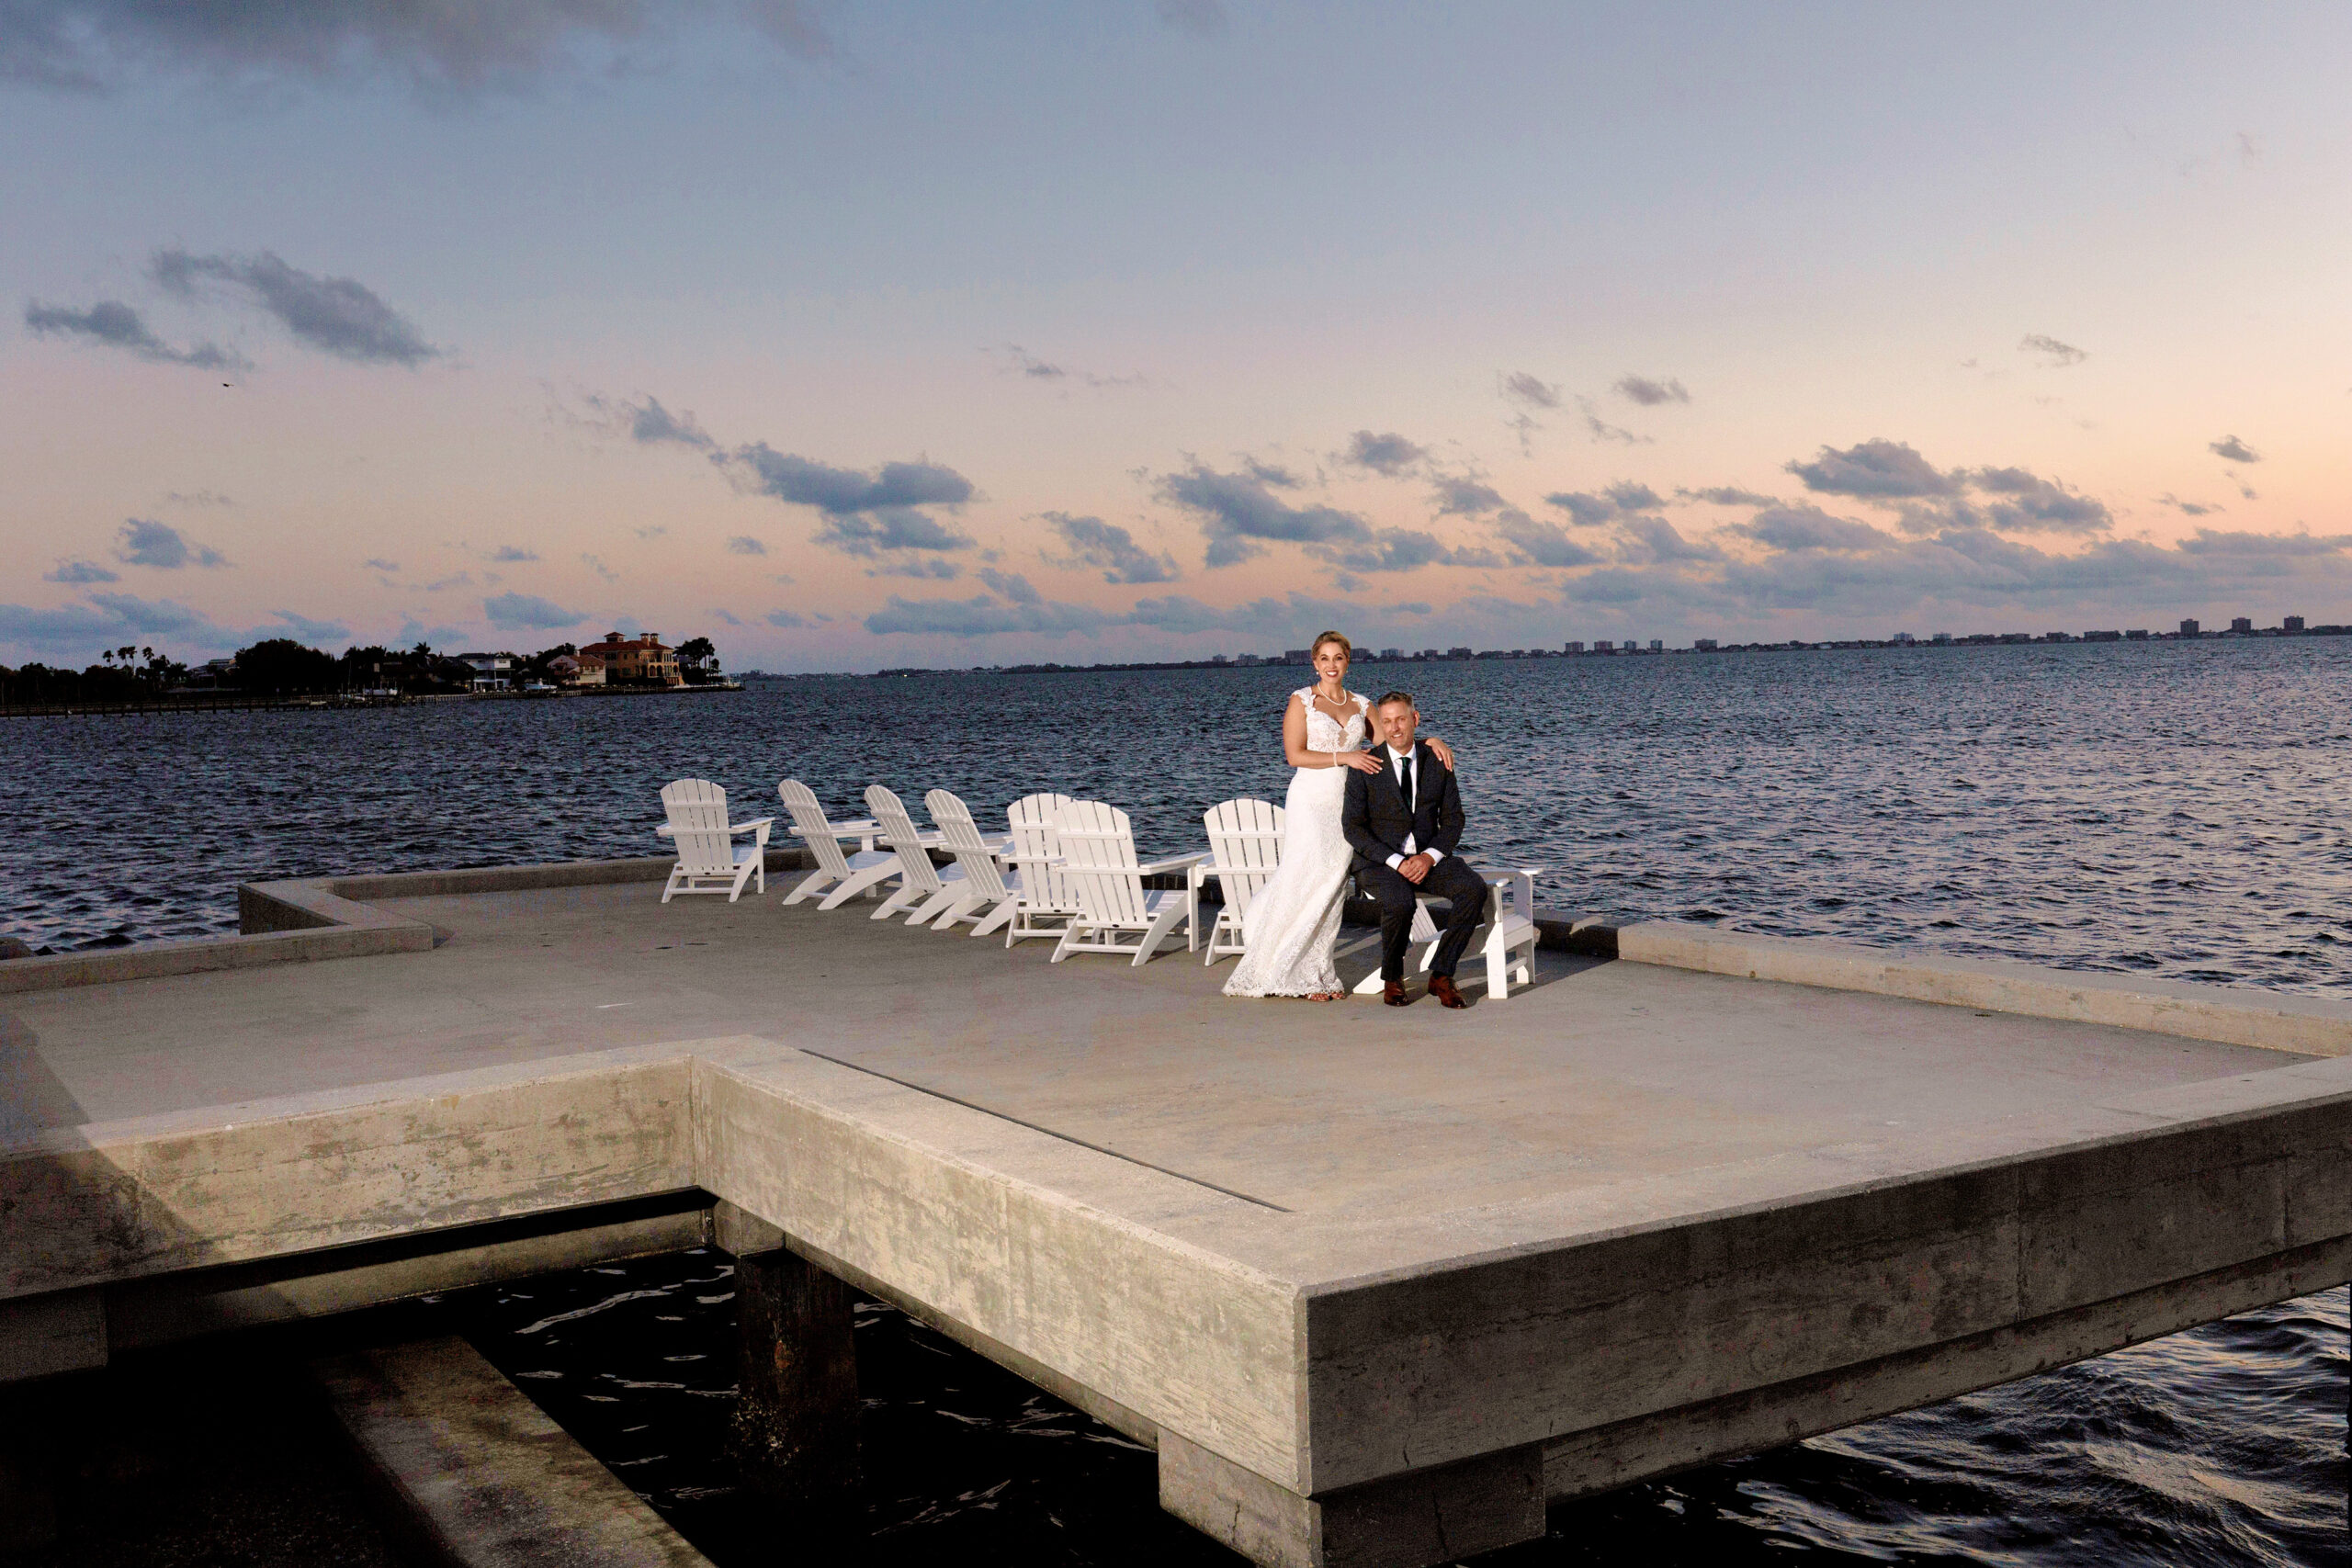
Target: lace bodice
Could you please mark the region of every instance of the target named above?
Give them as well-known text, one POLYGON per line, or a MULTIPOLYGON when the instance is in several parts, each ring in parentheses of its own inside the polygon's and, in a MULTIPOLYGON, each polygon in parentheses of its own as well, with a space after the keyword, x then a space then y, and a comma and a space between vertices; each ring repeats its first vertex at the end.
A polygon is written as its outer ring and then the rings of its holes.
POLYGON ((1331 716, 1316 700, 1315 688, 1311 686, 1295 693, 1304 706, 1306 717, 1306 744, 1311 750, 1335 751, 1356 749, 1361 743, 1368 728, 1369 700, 1361 694, 1349 694, 1355 709, 1344 724, 1331 716))

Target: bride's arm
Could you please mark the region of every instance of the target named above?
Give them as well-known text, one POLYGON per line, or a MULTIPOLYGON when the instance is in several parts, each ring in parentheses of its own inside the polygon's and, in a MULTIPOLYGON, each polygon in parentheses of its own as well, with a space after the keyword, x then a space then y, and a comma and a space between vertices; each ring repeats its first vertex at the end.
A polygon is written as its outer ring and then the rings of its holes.
POLYGON ((1453 750, 1446 742, 1433 736, 1421 737, 1422 743, 1426 745, 1449 773, 1456 772, 1453 750))
POLYGON ((1286 758, 1292 766, 1298 768, 1353 767, 1367 773, 1378 772, 1381 765, 1370 753, 1362 750, 1338 751, 1309 750, 1306 743, 1306 717, 1304 701, 1295 694, 1286 705, 1283 725, 1283 737, 1286 758))

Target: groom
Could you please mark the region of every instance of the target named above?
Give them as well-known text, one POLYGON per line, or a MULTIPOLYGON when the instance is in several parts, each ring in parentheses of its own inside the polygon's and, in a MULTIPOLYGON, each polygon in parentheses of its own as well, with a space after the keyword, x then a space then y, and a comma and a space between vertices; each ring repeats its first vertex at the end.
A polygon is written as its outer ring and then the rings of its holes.
POLYGON ((1456 966, 1486 909, 1487 883, 1453 854, 1465 823, 1453 773, 1415 739, 1419 717, 1409 694, 1391 691, 1374 705, 1374 728, 1384 743, 1371 753, 1384 764, 1378 772, 1351 771, 1347 778, 1342 829, 1355 851, 1358 882, 1377 898, 1381 908, 1383 1000, 1387 1006, 1408 1006, 1402 970, 1418 896, 1439 895, 1451 902, 1430 964, 1430 992, 1450 1010, 1467 1006, 1452 980, 1456 966))

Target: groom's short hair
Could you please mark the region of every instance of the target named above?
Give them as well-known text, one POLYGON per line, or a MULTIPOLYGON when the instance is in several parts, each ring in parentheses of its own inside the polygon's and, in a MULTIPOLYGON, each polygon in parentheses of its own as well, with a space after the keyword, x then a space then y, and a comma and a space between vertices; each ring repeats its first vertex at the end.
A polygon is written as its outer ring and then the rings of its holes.
POLYGON ((1393 704, 1401 704, 1408 707, 1415 706, 1413 697, 1408 693, 1400 691, 1390 691, 1380 697, 1374 705, 1375 709, 1383 708, 1393 704))

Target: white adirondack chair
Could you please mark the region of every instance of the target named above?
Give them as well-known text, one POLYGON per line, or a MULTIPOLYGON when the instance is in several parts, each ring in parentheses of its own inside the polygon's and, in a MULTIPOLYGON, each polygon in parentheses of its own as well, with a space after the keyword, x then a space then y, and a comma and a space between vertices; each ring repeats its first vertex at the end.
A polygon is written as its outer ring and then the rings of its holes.
POLYGON ((955 856, 964 879, 950 903, 933 922, 933 930, 949 931, 961 921, 974 921, 973 936, 986 935, 1011 922, 1015 912, 1021 873, 1007 874, 997 857, 1010 848, 1010 837, 1000 835, 992 841, 981 834, 967 807, 956 795, 940 788, 927 792, 924 805, 939 828, 941 845, 955 856))
MULTIPOLYGON (((1488 889, 1483 922, 1474 931, 1464 958, 1483 958, 1488 999, 1499 1002, 1507 999, 1512 976, 1523 986, 1532 983, 1532 957, 1541 933, 1534 922, 1533 881, 1545 868, 1524 866, 1506 868, 1477 868, 1488 889)), ((1418 903, 1410 942, 1424 944, 1415 968, 1423 973, 1429 969, 1440 934, 1425 906, 1418 903)), ((1356 995, 1376 995, 1383 987, 1377 967, 1353 988, 1356 995)), ((1457 983, 1473 977, 1467 969, 1456 974, 1457 983)))
POLYGON ((1059 963, 1074 953, 1128 953, 1136 966, 1146 963, 1178 922, 1188 918, 1190 904, 1185 890, 1146 890, 1144 876, 1185 870, 1207 857, 1195 852, 1138 864, 1127 813, 1103 801, 1072 801, 1057 812, 1056 828, 1060 848, 1060 868, 1078 906, 1050 961, 1059 963))
POLYGON ((1057 812, 1073 804, 1072 796, 1041 792, 1013 801, 1007 812, 1012 851, 1004 859, 1018 877, 1013 915, 1006 929, 1006 946, 1035 936, 1059 939, 1080 910, 1065 876, 1056 821, 1057 812))
POLYGON ((760 892, 764 892, 763 862, 773 818, 730 824, 725 790, 708 780, 681 779, 665 785, 661 793, 668 820, 655 830, 658 836, 672 838, 679 854, 661 899, 665 905, 678 893, 726 893, 730 903, 737 900, 745 883, 757 877, 760 892), (736 845, 734 837, 746 831, 755 834, 752 846, 736 845))
POLYGON ((869 917, 879 920, 910 909, 906 923, 915 926, 934 919, 959 895, 966 875, 961 865, 942 869, 933 864, 928 851, 942 841, 939 833, 919 830, 898 795, 878 784, 865 790, 865 802, 880 824, 882 840, 893 848, 899 862, 899 885, 869 917))
POLYGON ((1211 848, 1211 859, 1192 868, 1188 875, 1188 949, 1206 948, 1204 965, 1213 965, 1220 955, 1238 955, 1244 952, 1244 923, 1249 904, 1279 866, 1284 829, 1285 809, 1261 799, 1242 798, 1220 803, 1204 814, 1204 823, 1211 848), (1218 881, 1224 902, 1216 920, 1204 931, 1200 917, 1200 892, 1212 875, 1218 881))
POLYGON ((787 907, 824 892, 829 885, 839 884, 820 901, 819 909, 831 910, 898 872, 898 856, 876 850, 875 840, 880 825, 871 820, 831 824, 813 792, 799 780, 788 778, 779 782, 778 793, 795 824, 790 831, 804 841, 818 863, 818 870, 799 883, 782 901, 787 907), (860 840, 859 852, 845 854, 841 841, 851 839, 860 840))

